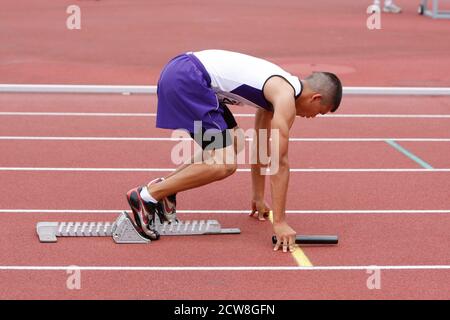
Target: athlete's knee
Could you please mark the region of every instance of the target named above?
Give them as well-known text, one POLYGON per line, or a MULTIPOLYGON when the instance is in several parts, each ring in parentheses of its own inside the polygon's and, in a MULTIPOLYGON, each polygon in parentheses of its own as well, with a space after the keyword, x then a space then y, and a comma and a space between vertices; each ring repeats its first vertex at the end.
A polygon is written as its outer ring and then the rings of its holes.
POLYGON ((235 163, 231 163, 229 164, 225 164, 225 170, 226 176, 229 176, 235 173, 237 169, 237 164, 235 163))
POLYGON ((218 174, 221 180, 231 175, 236 172, 237 168, 237 164, 235 163, 226 163, 218 165, 218 174))
POLYGON ((234 130, 233 137, 234 135, 234 142, 235 154, 238 154, 244 150, 245 146, 245 134, 244 130, 238 127, 236 127, 232 130, 234 130))

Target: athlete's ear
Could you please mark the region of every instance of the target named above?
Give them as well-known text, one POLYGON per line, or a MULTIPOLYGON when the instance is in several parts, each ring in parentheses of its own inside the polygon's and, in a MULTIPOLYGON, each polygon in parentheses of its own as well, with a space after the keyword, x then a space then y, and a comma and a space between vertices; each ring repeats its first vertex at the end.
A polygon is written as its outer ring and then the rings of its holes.
POLYGON ((322 95, 318 93, 316 93, 312 95, 311 98, 311 102, 321 102, 322 100, 322 95))

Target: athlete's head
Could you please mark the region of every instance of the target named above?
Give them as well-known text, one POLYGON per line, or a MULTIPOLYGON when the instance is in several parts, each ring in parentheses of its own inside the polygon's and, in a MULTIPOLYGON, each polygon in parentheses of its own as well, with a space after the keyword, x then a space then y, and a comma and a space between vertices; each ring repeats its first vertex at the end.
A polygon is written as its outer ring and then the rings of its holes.
POLYGON ((325 114, 329 112, 335 112, 339 107, 342 97, 342 85, 339 79, 335 74, 327 72, 315 72, 302 81, 303 85, 302 94, 297 98, 296 103, 297 115, 304 117, 314 117, 318 114, 325 114))

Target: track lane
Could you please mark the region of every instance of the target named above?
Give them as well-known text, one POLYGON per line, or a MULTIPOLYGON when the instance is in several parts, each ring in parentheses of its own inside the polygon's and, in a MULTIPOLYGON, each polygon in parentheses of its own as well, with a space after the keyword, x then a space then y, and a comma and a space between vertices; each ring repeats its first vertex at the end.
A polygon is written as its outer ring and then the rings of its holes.
MULTIPOLYGON (((304 172, 291 174, 289 190, 287 194, 287 209, 318 210, 346 210, 363 209, 368 210, 401 209, 449 209, 448 194, 450 187, 450 172, 382 172, 378 173, 364 172, 353 173, 349 172, 304 172)), ((0 208, 7 209, 17 208, 22 209, 46 208, 51 209, 89 209, 112 210, 127 208, 125 194, 130 188, 147 182, 161 175, 150 173, 120 172, 92 172, 88 174, 81 172, 1 172, 0 192, 3 196, 0 208)), ((251 199, 250 182, 250 173, 244 172, 235 174, 227 179, 179 194, 179 209, 183 209, 242 210, 251 199)))
MULTIPOLYGON (((62 266, 72 265, 87 266, 163 266, 170 267, 197 266, 201 267, 218 266, 297 266, 291 255, 273 251, 271 242, 272 228, 270 222, 260 222, 243 214, 180 214, 182 220, 196 220, 217 219, 224 228, 240 228, 242 233, 238 235, 183 236, 176 237, 162 236, 161 241, 153 242, 147 245, 138 244, 116 245, 110 237, 92 238, 59 238, 57 243, 40 244, 35 229, 37 221, 64 221, 69 222, 114 221, 117 215, 111 214, 59 214, 37 213, 35 214, 0 214, 0 230, 4 236, 2 243, 3 250, 0 254, 1 265, 62 266)), ((402 265, 450 265, 448 226, 450 222, 450 214, 374 214, 290 214, 288 219, 298 234, 338 234, 340 242, 338 246, 304 247, 303 250, 311 260, 313 266, 402 265)))
MULTIPOLYGON (((27 117, 3 116, 0 120, 0 136, 67 136, 78 137, 87 136, 102 137, 106 136, 119 137, 144 137, 161 136, 170 137, 173 131, 155 128, 155 118, 128 118, 107 117, 100 120, 93 117, 54 117, 36 116, 31 119, 27 117)), ((450 118, 442 119, 383 119, 365 118, 361 119, 320 117, 316 119, 298 119, 294 124, 291 131, 291 137, 327 137, 331 138, 344 137, 368 137, 405 138, 409 137, 436 138, 450 138, 449 130, 450 118)), ((253 127, 253 118, 241 118, 238 122, 240 126, 246 130, 253 127)))
POLYGON ((279 258, 273 259, 278 254, 271 249, 271 228, 270 223, 263 224, 253 219, 236 215, 228 215, 224 217, 220 215, 208 214, 201 215, 189 214, 184 215, 183 220, 193 220, 218 219, 223 227, 237 227, 241 229, 242 235, 223 235, 164 237, 163 240, 148 244, 127 244, 119 245, 115 244, 111 237, 71 239, 67 238, 59 239, 57 243, 40 244, 35 231, 35 225, 39 221, 114 221, 117 215, 74 214, 66 215, 33 214, 32 216, 22 215, 14 215, 14 220, 6 215, 0 216, 2 222, 1 229, 5 236, 5 240, 2 245, 5 249, 0 254, 2 265, 88 265, 99 266, 103 265, 136 266, 144 265, 149 266, 213 266, 217 265, 228 266, 235 266, 237 261, 243 265, 261 265, 272 266, 276 264, 288 266, 295 266, 295 262, 289 254, 284 255, 278 252, 279 258), (25 227, 28 232, 23 232, 25 227))
POLYGON ((0 288, 0 299, 99 299, 150 299, 157 300, 161 299, 234 300, 265 300, 266 305, 271 303, 266 300, 268 296, 278 299, 378 299, 448 299, 450 290, 447 284, 450 279, 448 270, 431 270, 421 271, 390 270, 381 272, 381 289, 368 290, 367 283, 370 274, 363 270, 356 271, 299 271, 257 272, 253 271, 239 272, 171 272, 81 271, 81 290, 68 290, 66 284, 69 275, 64 271, 16 271, 0 272, 0 282, 15 284, 0 288))
MULTIPOLYGON (((174 148, 180 146, 180 142, 142 141, 60 141, 0 140, 0 148, 3 154, 0 160, 0 167, 37 167, 114 168, 177 168, 177 163, 170 158, 174 148)), ((295 141, 290 144, 289 153, 291 168, 421 168, 417 164, 394 150, 386 142, 313 142, 295 141)), ((245 162, 238 168, 249 168, 250 159, 250 148, 251 142, 246 142, 246 147, 242 157, 245 162)), ((450 142, 435 143, 435 146, 442 146, 440 150, 450 150, 450 142)), ((187 142, 191 151, 194 152, 194 142, 187 142)), ((444 160, 442 168, 450 168, 450 162, 446 166, 444 160)), ((181 155, 174 153, 175 160, 179 159, 181 155)), ((188 157, 181 157, 181 159, 188 159, 188 157)))
MULTIPOLYGON (((81 290, 67 290, 66 285, 68 274, 63 271, 34 271, 0 270, 0 280, 4 285, 0 291, 0 297, 7 298, 21 297, 30 299, 43 298, 55 299, 83 298, 90 299, 100 296, 110 299, 146 298, 155 299, 168 295, 172 298, 209 299, 267 299, 267 295, 276 296, 281 299, 318 299, 327 298, 344 299, 354 297, 373 299, 378 298, 388 299, 423 298, 423 289, 427 292, 426 298, 444 299, 448 297, 449 270, 381 270, 381 290, 368 290, 367 285, 368 274, 366 270, 275 271, 81 271, 81 290), (215 292, 214 297, 209 296, 211 292, 215 292), (124 280, 127 286, 123 288, 124 280)), ((238 226, 243 230, 241 235, 174 237, 163 237, 160 241, 145 245, 115 245, 111 238, 95 238, 61 239, 55 244, 40 244, 34 232, 34 226, 37 221, 49 220, 58 221, 101 221, 113 219, 115 215, 58 215, 37 214, 29 215, 0 216, 0 230, 7 241, 2 244, 4 250, 0 254, 2 266, 157 266, 294 266, 290 255, 272 251, 270 241, 271 228, 269 223, 262 223, 245 216, 227 215, 209 215, 208 218, 219 218, 224 226, 238 226)), ((447 227, 450 220, 450 215, 376 215, 303 215, 290 217, 296 230, 306 229, 310 232, 328 233, 338 231, 340 238, 340 246, 304 248, 316 266, 377 265, 449 265, 447 227), (420 232, 425 229, 432 231, 427 237, 420 232)), ((202 218, 206 217, 192 214, 188 218, 202 218)))
MULTIPOLYGON (((43 94, 35 93, 31 94, 5 93, 0 95, 0 111, 7 112, 80 112, 155 113, 157 109, 157 99, 156 95, 140 95, 134 94, 130 95, 112 94, 43 94)), ((344 96, 342 104, 336 114, 449 114, 448 103, 448 97, 444 96, 344 96)), ((254 113, 255 109, 248 106, 229 106, 233 113, 254 113)))

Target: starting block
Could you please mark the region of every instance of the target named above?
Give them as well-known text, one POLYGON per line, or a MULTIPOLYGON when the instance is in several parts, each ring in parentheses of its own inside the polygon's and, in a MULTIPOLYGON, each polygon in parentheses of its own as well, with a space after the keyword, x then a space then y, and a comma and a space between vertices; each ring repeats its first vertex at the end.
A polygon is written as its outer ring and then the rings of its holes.
MULTIPOLYGON (((115 242, 120 244, 125 243, 149 243, 151 240, 141 236, 134 226, 127 212, 123 211, 114 222, 37 222, 36 229, 40 242, 57 242, 57 237, 112 237, 115 242)), ((155 219, 155 228, 161 236, 200 235, 225 234, 239 234, 241 229, 235 228, 222 228, 220 224, 217 220, 205 220, 181 221, 169 223, 159 223, 159 219, 155 219)))

